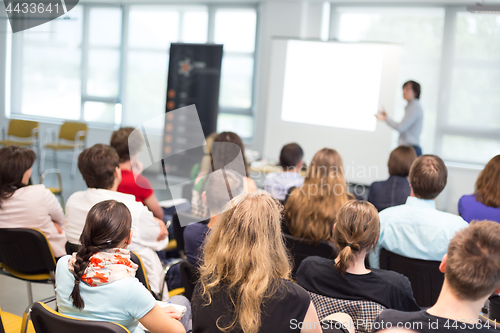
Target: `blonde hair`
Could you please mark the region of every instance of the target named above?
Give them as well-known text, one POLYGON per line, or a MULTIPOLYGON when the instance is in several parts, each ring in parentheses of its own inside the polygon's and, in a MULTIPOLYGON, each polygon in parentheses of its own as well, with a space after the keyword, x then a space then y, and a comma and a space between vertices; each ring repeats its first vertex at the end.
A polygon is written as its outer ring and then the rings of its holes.
POLYGON ((290 232, 293 236, 310 240, 316 243, 323 241, 330 241, 333 226, 337 212, 349 199, 345 180, 343 174, 343 165, 341 157, 335 149, 324 148, 315 154, 309 167, 303 185, 292 192, 286 203, 285 210, 285 218, 288 224, 290 232))
POLYGON ((235 308, 233 317, 229 325, 223 326, 220 322, 224 315, 218 318, 216 324, 219 329, 225 332, 229 331, 239 326, 244 333, 254 333, 260 331, 261 321, 261 307, 265 299, 273 295, 281 279, 289 279, 291 268, 288 256, 281 233, 280 219, 282 207, 265 192, 259 191, 247 194, 241 194, 228 203, 227 210, 220 216, 214 228, 207 237, 204 249, 204 262, 200 269, 200 280, 202 288, 202 297, 207 302, 205 306, 211 304, 213 298, 221 289, 221 285, 227 286, 227 292, 235 308))
POLYGON ((353 200, 346 203, 339 211, 337 216, 333 235, 334 243, 340 251, 338 257, 339 259, 336 265, 341 274, 345 274, 350 265, 356 261, 356 255, 366 248, 367 253, 376 246, 380 232, 380 224, 377 209, 369 202, 357 200, 353 200))

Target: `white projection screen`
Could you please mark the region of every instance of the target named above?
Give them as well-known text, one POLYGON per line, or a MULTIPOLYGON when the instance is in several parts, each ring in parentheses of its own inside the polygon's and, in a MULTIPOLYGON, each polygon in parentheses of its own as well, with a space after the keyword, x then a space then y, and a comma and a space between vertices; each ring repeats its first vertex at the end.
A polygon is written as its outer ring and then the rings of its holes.
POLYGON ((401 52, 401 46, 396 44, 376 43, 351 43, 285 39, 274 39, 270 71, 270 80, 264 152, 264 158, 277 160, 282 146, 291 142, 297 142, 304 150, 306 162, 310 162, 315 152, 325 147, 336 149, 343 158, 346 179, 352 183, 369 185, 374 181, 388 177, 387 162, 391 149, 391 129, 385 124, 377 121, 374 115, 381 106, 391 115, 398 88, 404 82, 397 82, 401 52))

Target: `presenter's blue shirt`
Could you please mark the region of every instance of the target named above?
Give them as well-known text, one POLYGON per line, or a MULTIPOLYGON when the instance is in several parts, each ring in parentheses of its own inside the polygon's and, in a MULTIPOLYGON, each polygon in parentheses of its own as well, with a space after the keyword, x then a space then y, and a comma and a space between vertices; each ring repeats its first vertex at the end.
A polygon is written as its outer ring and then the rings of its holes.
POLYGON ((405 110, 405 114, 402 120, 398 123, 388 117, 386 121, 389 126, 397 130, 400 134, 398 141, 399 145, 405 145, 420 146, 420 135, 422 131, 423 121, 423 110, 419 99, 415 98, 406 105, 405 110))

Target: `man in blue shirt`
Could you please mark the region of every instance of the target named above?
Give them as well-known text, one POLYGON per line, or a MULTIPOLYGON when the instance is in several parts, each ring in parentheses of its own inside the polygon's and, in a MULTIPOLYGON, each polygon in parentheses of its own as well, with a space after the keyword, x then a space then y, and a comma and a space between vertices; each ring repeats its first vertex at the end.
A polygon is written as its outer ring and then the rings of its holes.
POLYGON ((304 154, 302 148, 296 143, 291 143, 284 146, 281 151, 279 159, 283 172, 271 173, 266 176, 265 183, 265 190, 270 193, 272 197, 281 201, 284 202, 288 191, 291 187, 301 187, 305 179, 299 174, 303 164, 302 160, 304 154))
POLYGON ((458 231, 469 226, 460 216, 436 210, 435 199, 441 192, 447 183, 447 169, 442 159, 434 155, 422 155, 416 159, 412 165, 409 176, 410 180, 411 193, 404 205, 387 208, 379 213, 380 221, 380 235, 377 246, 370 256, 370 267, 379 268, 379 256, 381 248, 406 257, 427 260, 441 260, 447 249, 450 241, 458 231))

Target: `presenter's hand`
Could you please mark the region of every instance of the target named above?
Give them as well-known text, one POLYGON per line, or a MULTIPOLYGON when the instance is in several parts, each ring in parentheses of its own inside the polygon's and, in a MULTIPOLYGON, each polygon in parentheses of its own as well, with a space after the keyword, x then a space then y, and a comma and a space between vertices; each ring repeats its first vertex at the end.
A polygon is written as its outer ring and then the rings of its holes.
POLYGON ((374 116, 379 120, 384 121, 385 121, 387 117, 387 115, 385 111, 383 110, 379 110, 379 113, 374 116))

